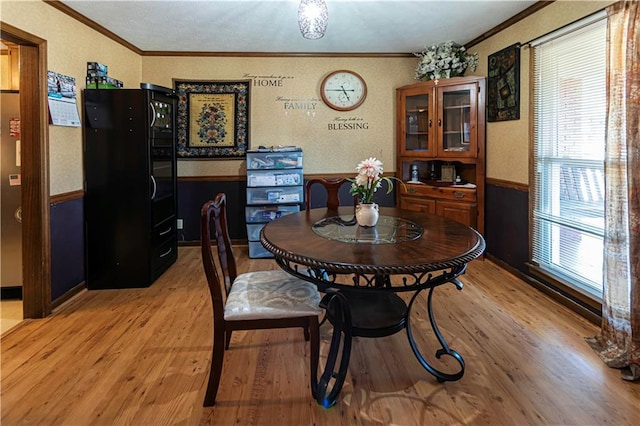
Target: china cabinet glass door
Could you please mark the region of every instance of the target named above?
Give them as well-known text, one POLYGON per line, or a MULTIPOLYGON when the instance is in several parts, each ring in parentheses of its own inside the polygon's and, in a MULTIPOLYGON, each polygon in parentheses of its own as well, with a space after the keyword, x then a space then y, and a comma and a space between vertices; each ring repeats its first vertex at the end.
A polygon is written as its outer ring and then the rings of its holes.
POLYGON ((403 128, 404 143, 401 149, 404 155, 421 156, 433 156, 435 149, 432 133, 433 125, 433 118, 431 92, 425 92, 422 90, 415 93, 407 93, 400 101, 403 102, 405 110, 403 128))
POLYGON ((438 120, 439 140, 438 151, 440 156, 449 156, 453 157, 468 156, 472 157, 476 156, 476 130, 475 126, 477 110, 475 105, 476 89, 474 85, 444 87, 438 88, 438 101, 439 109, 438 120))

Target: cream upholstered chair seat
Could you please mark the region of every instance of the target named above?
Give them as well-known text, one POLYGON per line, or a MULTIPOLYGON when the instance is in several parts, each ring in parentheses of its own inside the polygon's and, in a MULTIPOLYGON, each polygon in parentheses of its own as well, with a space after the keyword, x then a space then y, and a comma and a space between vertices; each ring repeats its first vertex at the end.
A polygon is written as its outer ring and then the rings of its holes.
POLYGON ((225 193, 218 193, 214 199, 205 202, 201 210, 201 248, 202 260, 213 308, 213 342, 210 371, 204 402, 204 406, 211 406, 215 404, 222 373, 225 351, 230 345, 232 332, 236 330, 259 330, 298 327, 303 329, 305 339, 310 342, 309 359, 309 375, 312 394, 316 382, 319 360, 319 333, 320 295, 314 285, 280 270, 264 270, 239 274, 227 225, 226 198, 225 193), (217 253, 218 266, 214 260, 213 242, 217 253))
POLYGON ((320 301, 320 295, 314 285, 306 281, 296 278, 282 270, 266 270, 262 271, 244 273, 237 276, 232 286, 225 305, 224 314, 225 321, 233 321, 257 319, 284 318, 295 316, 309 316, 321 314, 320 301))

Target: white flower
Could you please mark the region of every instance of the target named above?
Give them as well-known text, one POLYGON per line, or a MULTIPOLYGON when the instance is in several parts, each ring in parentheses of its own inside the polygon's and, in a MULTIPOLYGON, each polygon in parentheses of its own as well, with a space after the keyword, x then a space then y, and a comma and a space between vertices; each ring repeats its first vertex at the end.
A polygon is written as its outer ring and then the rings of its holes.
POLYGON ((448 41, 437 45, 427 46, 424 51, 415 54, 419 59, 418 63, 416 67, 415 78, 419 80, 431 80, 441 78, 448 78, 454 76, 462 75, 467 68, 475 70, 478 63, 478 53, 469 54, 465 53, 466 49, 462 46, 452 41, 448 41))
POLYGON ((367 175, 363 174, 358 174, 355 179, 355 184, 359 186, 361 186, 367 188, 369 187, 369 178, 367 175))
MULTIPOLYGON (((357 196, 361 203, 371 203, 375 191, 381 187, 382 180, 388 183, 387 189, 387 193, 391 192, 393 188, 393 184, 392 179, 399 180, 394 177, 382 177, 383 169, 383 163, 374 157, 371 157, 362 161, 357 165, 356 170, 358 173, 354 179, 347 179, 353 183, 349 191, 352 195, 357 196)), ((403 185, 405 184, 400 181, 403 185)))
POLYGON ((383 173, 383 163, 379 160, 373 157, 367 159, 360 162, 356 168, 356 172, 357 170, 360 175, 365 175, 369 177, 374 179, 383 173))

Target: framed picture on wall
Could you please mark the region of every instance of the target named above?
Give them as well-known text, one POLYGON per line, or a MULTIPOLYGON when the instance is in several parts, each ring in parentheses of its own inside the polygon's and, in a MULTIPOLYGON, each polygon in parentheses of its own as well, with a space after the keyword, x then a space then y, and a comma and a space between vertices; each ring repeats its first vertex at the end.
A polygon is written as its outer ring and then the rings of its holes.
POLYGON ((237 81, 194 81, 173 79, 174 87, 178 97, 177 120, 177 157, 184 159, 225 159, 245 157, 249 141, 249 113, 251 80, 237 81))
POLYGON ((516 43, 497 52, 488 56, 487 118, 489 122, 516 120, 520 119, 520 112, 519 108, 520 98, 520 44, 516 43))

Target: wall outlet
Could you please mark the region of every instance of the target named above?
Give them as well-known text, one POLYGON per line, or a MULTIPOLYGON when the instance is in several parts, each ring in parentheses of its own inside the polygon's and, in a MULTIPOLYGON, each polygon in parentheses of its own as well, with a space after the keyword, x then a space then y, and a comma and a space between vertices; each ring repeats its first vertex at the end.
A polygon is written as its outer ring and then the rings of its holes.
POLYGON ((179 230, 183 229, 183 219, 177 219, 177 229, 179 230))

